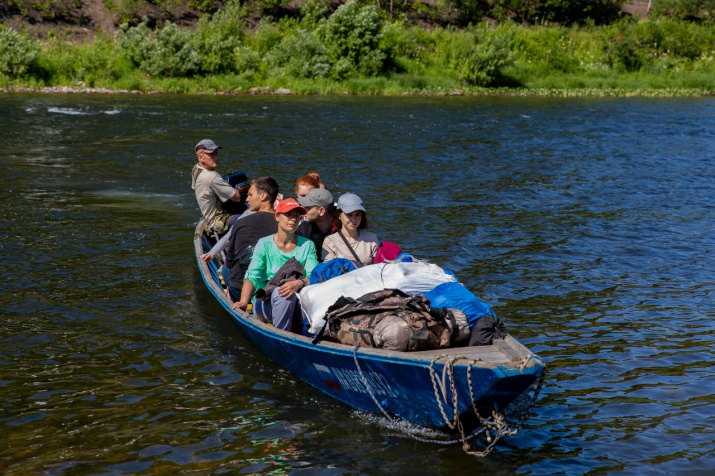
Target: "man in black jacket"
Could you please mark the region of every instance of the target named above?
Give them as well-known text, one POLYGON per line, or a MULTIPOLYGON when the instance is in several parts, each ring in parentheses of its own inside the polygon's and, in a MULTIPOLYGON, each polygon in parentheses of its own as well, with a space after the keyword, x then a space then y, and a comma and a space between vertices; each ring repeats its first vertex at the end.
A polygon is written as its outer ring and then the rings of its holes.
POLYGON ((274 203, 279 192, 278 183, 272 177, 259 177, 251 181, 246 202, 253 213, 238 220, 234 224, 226 254, 225 266, 230 267, 230 276, 228 287, 232 297, 236 300, 240 299, 241 289, 255 244, 260 238, 277 233, 277 223, 275 217, 274 203))

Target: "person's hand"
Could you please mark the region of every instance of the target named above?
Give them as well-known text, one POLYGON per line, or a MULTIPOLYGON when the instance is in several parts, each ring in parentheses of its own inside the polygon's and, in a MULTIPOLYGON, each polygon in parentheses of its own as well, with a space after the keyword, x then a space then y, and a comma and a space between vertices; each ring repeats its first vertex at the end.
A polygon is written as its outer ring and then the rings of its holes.
POLYGON ((247 307, 248 303, 247 302, 240 301, 233 303, 232 306, 231 306, 233 310, 240 309, 244 311, 248 308, 247 307))
POLYGON ((287 282, 280 286, 278 291, 280 296, 284 298, 289 298, 293 294, 297 292, 304 286, 304 282, 301 280, 293 280, 287 282))
POLYGON ((199 256, 201 257, 199 258, 208 263, 209 262, 213 259, 213 255, 209 254, 211 253, 206 253, 199 256))

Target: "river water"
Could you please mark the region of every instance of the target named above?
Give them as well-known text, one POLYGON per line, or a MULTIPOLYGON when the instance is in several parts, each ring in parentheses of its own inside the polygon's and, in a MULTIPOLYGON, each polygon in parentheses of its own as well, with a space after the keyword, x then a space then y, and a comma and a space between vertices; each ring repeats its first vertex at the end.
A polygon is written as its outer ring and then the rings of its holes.
POLYGON ((571 474, 706 474, 715 469, 715 373, 713 366, 715 299, 715 101, 711 99, 341 98, 33 95, 0 95, 0 190, 0 474, 253 474, 571 474), (375 416, 354 411, 281 370, 247 342, 203 285, 193 257, 192 236, 199 212, 189 184, 194 143, 208 137, 222 145, 220 171, 274 176, 288 195, 297 176, 316 170, 336 196, 349 190, 364 198, 371 230, 416 256, 450 269, 505 320, 510 333, 546 360, 548 374, 534 412, 521 430, 484 459, 465 455, 458 445, 442 446, 415 441, 375 416))

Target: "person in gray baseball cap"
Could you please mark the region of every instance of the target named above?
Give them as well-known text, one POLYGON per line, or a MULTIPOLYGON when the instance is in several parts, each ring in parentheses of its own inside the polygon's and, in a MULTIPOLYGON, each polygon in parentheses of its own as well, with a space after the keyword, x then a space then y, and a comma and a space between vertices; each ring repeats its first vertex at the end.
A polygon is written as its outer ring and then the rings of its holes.
POLYGON ((218 167, 218 150, 222 148, 212 140, 204 138, 194 146, 198 162, 192 170, 192 187, 203 216, 207 223, 207 228, 219 234, 227 233, 231 223, 238 215, 227 213, 222 207, 222 203, 229 201, 239 202, 241 198, 239 190, 234 188, 214 170, 218 167))
POLYGON ((344 258, 349 260, 358 268, 373 263, 379 247, 378 237, 373 233, 366 231, 367 225, 367 218, 365 209, 359 196, 352 193, 346 193, 340 196, 337 205, 338 211, 337 232, 324 239, 321 255, 325 261, 336 258, 344 258))
POLYGON ((323 239, 334 231, 334 223, 336 215, 336 210, 334 200, 332 195, 327 189, 317 188, 313 188, 305 197, 298 197, 298 201, 306 210, 305 220, 299 226, 297 230, 298 235, 311 239, 314 243, 316 247, 318 261, 322 261, 320 251, 322 248, 323 239))

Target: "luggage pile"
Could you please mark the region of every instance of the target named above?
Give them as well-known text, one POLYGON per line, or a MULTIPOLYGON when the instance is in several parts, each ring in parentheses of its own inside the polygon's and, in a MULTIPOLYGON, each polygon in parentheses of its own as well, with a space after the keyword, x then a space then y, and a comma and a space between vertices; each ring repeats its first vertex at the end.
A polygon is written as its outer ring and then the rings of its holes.
POLYGON ((468 345, 489 345, 494 337, 504 337, 506 330, 491 308, 458 282, 454 275, 433 264, 418 261, 381 263, 350 271, 307 287, 300 294, 301 308, 308 321, 309 332, 322 337, 326 331, 332 339, 344 344, 398 351, 418 351, 468 345))

